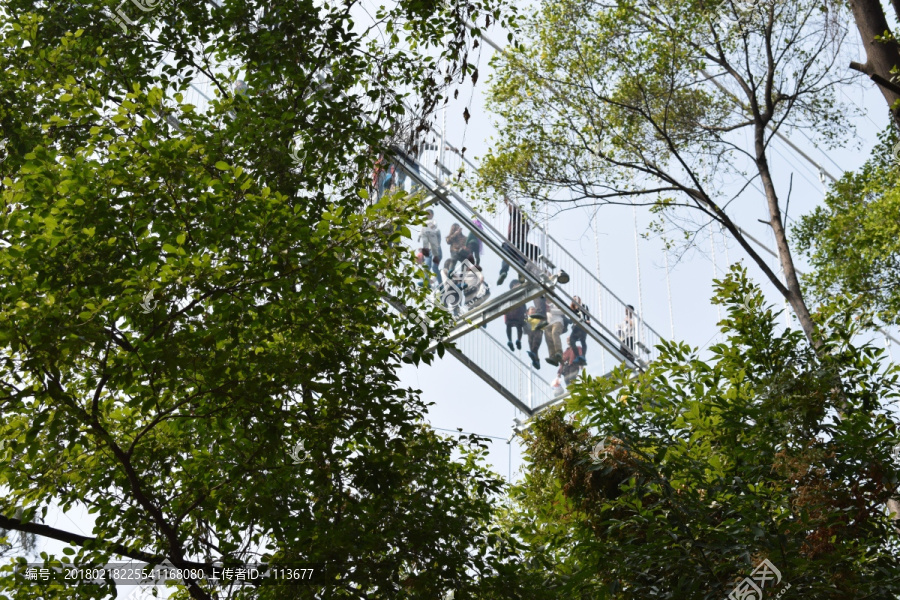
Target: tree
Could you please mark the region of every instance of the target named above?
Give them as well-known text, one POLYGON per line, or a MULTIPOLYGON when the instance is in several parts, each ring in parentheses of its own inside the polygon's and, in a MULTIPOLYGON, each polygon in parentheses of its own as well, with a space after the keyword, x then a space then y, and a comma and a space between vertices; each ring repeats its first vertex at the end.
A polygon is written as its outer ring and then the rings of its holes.
MULTIPOLYGON (((385 273, 395 294, 412 307, 422 300, 403 241, 422 214, 415 199, 399 195, 370 200, 366 183, 394 119, 409 114, 400 101, 405 93, 432 103, 443 88, 435 73, 465 74, 468 42, 464 18, 496 17, 499 4, 402 2, 379 13, 371 31, 358 31, 351 16, 355 3, 328 6, 282 1, 259 3, 236 0, 132 10, 125 32, 94 5, 5 1, 0 80, 0 121, 7 144, 0 193, 0 441, 0 528, 62 541, 76 564, 99 565, 117 557, 184 566, 212 561, 323 563, 328 586, 216 590, 203 581, 187 580, 178 598, 437 597, 454 588, 461 597, 516 567, 488 522, 502 481, 484 468, 481 441, 442 439, 420 422, 427 403, 413 390, 399 388, 396 370, 401 360, 428 360, 419 324, 391 308, 374 282, 385 273), (88 536, 37 521, 51 506, 86 507, 96 520, 88 536), (206 111, 184 101, 189 84, 205 77, 217 91, 206 111), (288 145, 299 134, 303 147, 301 165, 293 167, 288 145), (240 70, 245 70, 246 93, 231 93, 240 70), (324 69, 333 74, 326 86, 317 77, 324 69)), ((0 576, 0 589, 7 598, 98 598, 110 591, 85 583, 31 582, 6 570, 0 576)), ((432 337, 449 325, 438 311, 431 311, 432 337)))
POLYGON ((798 249, 805 255, 814 269, 804 279, 809 290, 818 297, 825 298, 831 295, 845 295, 853 300, 859 310, 872 312, 883 322, 895 325, 900 324, 900 199, 898 167, 892 147, 897 137, 886 131, 879 145, 874 148, 870 160, 857 172, 847 173, 831 189, 826 197, 825 205, 802 217, 792 236, 798 249))
POLYGON ((841 2, 806 1, 710 2, 687 0, 598 3, 551 0, 525 24, 524 42, 498 59, 488 106, 498 116, 500 136, 479 171, 482 187, 512 191, 544 202, 647 205, 688 236, 713 223, 726 229, 792 306, 808 339, 816 340, 815 326, 803 295, 784 228, 789 190, 777 190, 770 165, 770 145, 775 135, 794 128, 810 129, 820 139, 832 139, 848 127, 834 94, 850 78, 836 69, 847 33, 841 19, 847 16, 841 2), (721 183, 741 176, 748 167, 763 189, 769 225, 773 228, 784 281, 765 261, 732 218, 731 203, 743 199, 750 183, 731 191, 721 183), (745 135, 753 142, 744 149, 745 135))
POLYGON ((900 464, 891 455, 900 440, 892 410, 897 404, 900 370, 883 362, 883 350, 869 346, 854 347, 850 341, 855 322, 846 312, 834 321, 817 353, 798 331, 778 331, 777 314, 748 283, 745 273, 736 269, 718 287, 714 302, 728 306, 728 315, 721 324, 726 340, 712 347, 708 359, 682 343, 663 342, 659 359, 637 376, 622 368, 610 378, 590 378, 578 382, 568 409, 544 413, 526 432, 527 464, 524 482, 514 490, 519 507, 510 518, 515 530, 557 574, 560 596, 575 598, 643 598, 702 599, 724 598, 765 559, 780 572, 780 588, 764 587, 765 598, 790 586, 789 597, 890 599, 900 594, 900 535, 886 514, 885 504, 900 484, 900 464))
MULTIPOLYGON (((849 5, 866 54, 866 63, 850 62, 850 68, 866 75, 876 84, 888 105, 895 127, 900 128, 900 85, 897 81, 897 75, 900 71, 900 45, 894 36, 888 21, 888 15, 880 0, 850 0, 849 5)), ((891 0, 894 18, 900 21, 900 1, 891 0)))

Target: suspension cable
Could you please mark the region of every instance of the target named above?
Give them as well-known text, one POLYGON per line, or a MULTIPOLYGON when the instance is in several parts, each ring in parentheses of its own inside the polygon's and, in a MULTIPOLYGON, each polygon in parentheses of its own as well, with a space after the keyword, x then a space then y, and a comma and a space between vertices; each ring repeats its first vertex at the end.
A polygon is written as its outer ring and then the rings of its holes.
POLYGON ((674 319, 673 314, 673 304, 670 277, 670 270, 668 256, 668 249, 664 249, 663 253, 664 253, 666 276, 667 297, 668 301, 668 308, 670 320, 671 339, 674 340, 675 338, 674 319))
MULTIPOLYGON (((593 230, 597 267, 598 294, 596 308, 598 321, 602 322, 602 312, 603 288, 600 283, 601 279, 601 259, 599 241, 599 228, 596 217, 599 211, 599 205, 595 210, 591 220, 591 225, 593 230)), ((601 352, 601 370, 605 373, 605 352, 601 352)))
MULTIPOLYGON (((718 269, 717 265, 716 256, 714 234, 714 228, 711 223, 710 232, 711 254, 713 270, 714 280, 718 275, 718 269)), ((722 321, 721 305, 717 303, 717 316, 719 321, 722 321)))
POLYGON ((636 207, 633 203, 634 230, 635 250, 636 264, 637 284, 639 311, 639 317, 641 332, 641 342, 645 341, 643 333, 644 331, 644 314, 642 296, 642 281, 640 265, 640 259, 638 237, 638 224, 636 207))

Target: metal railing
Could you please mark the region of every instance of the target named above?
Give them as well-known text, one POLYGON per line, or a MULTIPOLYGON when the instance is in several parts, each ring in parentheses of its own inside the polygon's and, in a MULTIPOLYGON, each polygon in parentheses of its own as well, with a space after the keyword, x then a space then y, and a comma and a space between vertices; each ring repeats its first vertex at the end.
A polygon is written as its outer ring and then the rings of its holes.
POLYGON ((475 331, 456 340, 456 347, 461 353, 474 362, 500 385, 515 396, 532 410, 536 407, 561 399, 565 395, 556 395, 551 384, 485 331, 479 328, 475 331))
MULTIPOLYGON (((479 212, 465 202, 461 196, 450 189, 462 171, 472 172, 475 166, 441 136, 438 144, 425 145, 418 161, 409 161, 407 169, 428 180, 428 188, 441 190, 445 199, 449 200, 468 217, 478 219, 482 225, 478 235, 492 239, 497 246, 505 250, 512 269, 519 272, 526 271, 536 280, 546 284, 554 273, 565 271, 571 279, 564 285, 556 285, 547 296, 548 300, 569 309, 576 297, 580 297, 582 309, 591 322, 584 326, 595 339, 602 335, 606 340, 606 348, 617 344, 628 362, 640 368, 657 355, 654 347, 662 337, 645 323, 637 311, 633 311, 633 327, 626 326, 626 304, 602 283, 597 276, 551 236, 541 224, 512 201, 500 212, 479 212), (633 341, 629 339, 628 330, 633 330, 633 341)), ((487 383, 499 385, 531 409, 553 403, 565 397, 519 357, 507 351, 504 345, 484 330, 479 329, 456 340, 457 351, 479 366, 487 383)), ((203 90, 205 85, 193 86, 184 99, 202 111, 209 103, 211 90, 203 90)), ((570 318, 577 315, 568 310, 570 318)), ((414 182, 410 177, 407 187, 414 182)))
MULTIPOLYGON (((606 287, 595 274, 570 253, 565 247, 548 234, 543 226, 510 199, 506 201, 505 214, 499 212, 491 213, 477 211, 450 187, 452 183, 438 173, 445 173, 451 169, 440 169, 436 172, 423 165, 433 162, 427 153, 417 162, 398 152, 397 156, 400 167, 434 193, 436 200, 455 213, 467 227, 477 220, 482 227, 473 230, 477 236, 498 250, 514 270, 521 272, 526 271, 539 281, 546 283, 551 274, 565 271, 569 276, 568 283, 556 285, 547 295, 547 299, 555 304, 572 319, 594 333, 593 337, 608 347, 616 346, 627 359, 629 354, 638 367, 657 357, 656 346, 663 337, 647 324, 639 313, 606 287), (571 307, 575 301, 577 296, 589 321, 581 319, 571 307), (630 324, 626 315, 631 312, 630 324)), ((439 156, 433 160, 440 168, 439 156)))

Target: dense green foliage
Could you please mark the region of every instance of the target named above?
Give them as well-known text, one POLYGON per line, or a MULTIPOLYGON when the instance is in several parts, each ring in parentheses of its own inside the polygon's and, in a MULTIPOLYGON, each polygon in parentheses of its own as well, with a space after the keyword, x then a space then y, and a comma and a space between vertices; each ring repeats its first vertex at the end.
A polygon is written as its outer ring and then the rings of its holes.
MULTIPOLYGON (((421 300, 402 240, 421 213, 404 196, 370 199, 366 185, 391 123, 405 112, 397 93, 414 92, 426 105, 438 97, 437 72, 467 73, 465 17, 498 16, 499 4, 401 2, 377 14, 386 37, 361 33, 352 20, 353 4, 319 6, 309 2, 178 3, 142 15, 133 5, 123 7, 142 23, 124 32, 93 4, 8 1, 0 5, 9 18, 0 32, 0 123, 9 154, 0 165, 0 441, 0 525, 70 542, 71 561, 98 565, 122 556, 139 559, 256 561, 263 552, 286 561, 330 563, 336 580, 323 588, 243 589, 230 597, 432 598, 489 585, 506 553, 487 523, 502 482, 480 465, 484 450, 479 441, 442 439, 421 424, 425 403, 414 391, 399 388, 396 370, 402 360, 418 360, 427 343, 417 323, 391 309, 373 282, 386 273, 400 299, 411 304, 421 300), (88 508, 94 520, 87 538, 34 520, 54 506, 88 508), (216 94, 205 111, 184 100, 190 81, 208 80, 216 94), (293 169, 288 147, 295 136, 301 137, 304 161, 293 169), (249 87, 243 95, 231 91, 241 68, 249 87)), ((108 591, 84 584, 29 582, 5 569, 0 575, 0 596, 17 598, 108 598, 108 591)), ((198 599, 225 596, 193 581, 178 593, 198 599)), ((433 334, 447 325, 435 312, 433 334)))
POLYGON ((900 465, 891 460, 891 449, 899 440, 895 411, 900 371, 884 367, 882 350, 869 346, 855 347, 848 342, 851 318, 837 319, 820 359, 797 330, 778 331, 776 312, 760 305, 762 299, 739 271, 721 283, 715 301, 729 308, 721 327, 727 339, 711 348, 706 360, 684 344, 664 343, 660 359, 638 376, 621 369, 611 380, 593 379, 580 383, 567 409, 543 414, 527 432, 528 463, 525 481, 515 489, 517 508, 509 515, 513 527, 566 586, 560 598, 667 598, 683 600, 723 598, 765 558, 783 575, 780 589, 765 589, 766 598, 790 585, 786 598, 896 598, 900 590, 900 537, 885 513, 885 503, 900 483, 900 465), (589 455, 598 442, 606 443, 605 454, 589 455))
POLYGON ((838 293, 846 295, 861 309, 873 311, 885 323, 900 325, 900 187, 900 166, 893 147, 897 140, 895 135, 886 133, 868 161, 859 171, 847 173, 829 191, 824 204, 805 216, 794 230, 794 240, 799 250, 807 255, 814 269, 805 279, 810 290, 822 299, 838 293))

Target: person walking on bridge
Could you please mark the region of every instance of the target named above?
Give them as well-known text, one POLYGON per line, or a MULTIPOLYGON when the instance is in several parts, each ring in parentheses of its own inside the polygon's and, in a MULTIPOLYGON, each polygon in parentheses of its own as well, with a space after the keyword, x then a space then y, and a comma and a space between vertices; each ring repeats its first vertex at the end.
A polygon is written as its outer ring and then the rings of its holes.
POLYGON ((471 257, 471 254, 467 246, 467 237, 459 223, 453 223, 446 239, 450 249, 450 257, 447 262, 446 268, 450 273, 455 269, 457 262, 462 262, 471 257))
POLYGON ((621 349, 626 356, 632 361, 635 356, 635 335, 636 325, 634 315, 634 307, 628 304, 625 308, 625 318, 618 328, 618 333, 621 343, 621 349))
MULTIPOLYGON (((525 325, 526 307, 524 304, 506 312, 504 316, 504 321, 506 326, 507 344, 511 351, 522 348, 521 340, 523 336, 523 329, 525 325), (514 328, 517 332, 517 338, 514 347, 512 339, 512 331, 514 328)), ((511 290, 521 285, 522 281, 515 279, 509 284, 511 290)))
POLYGON ((561 336, 563 332, 564 325, 563 314, 561 310, 550 301, 546 300, 547 314, 547 325, 544 332, 548 348, 548 358, 545 358, 546 362, 554 366, 558 366, 562 360, 562 349, 561 336))
POLYGON ((540 362, 538 353, 543 339, 543 331, 534 327, 532 324, 537 309, 533 306, 528 308, 526 312, 525 329, 527 335, 529 347, 527 354, 532 362, 532 366, 536 369, 540 369, 540 362))
POLYGON ((570 336, 567 340, 568 347, 563 355, 561 364, 558 371, 558 376, 562 377, 567 387, 577 378, 582 368, 583 361, 578 360, 583 358, 580 348, 574 345, 570 336))
MULTIPOLYGON (((587 331, 579 322, 574 322, 572 328, 572 332, 568 340, 568 345, 573 351, 577 360, 581 365, 586 364, 586 343, 587 331), (581 346, 580 351, 576 351, 577 345, 580 341, 581 346)), ((590 318, 587 305, 583 304, 579 296, 573 296, 573 300, 570 305, 570 307, 584 324, 590 324, 590 318)))
POLYGON ((423 249, 428 248, 430 256, 430 261, 427 265, 436 276, 439 286, 442 282, 441 267, 442 256, 441 233, 434 220, 434 212, 430 209, 426 211, 427 215, 427 221, 419 237, 420 245, 423 249))
MULTIPOLYGON (((522 258, 527 257, 536 260, 536 246, 529 245, 526 239, 530 229, 530 224, 519 206, 504 195, 504 202, 509 212, 509 223, 507 235, 508 243, 503 243, 502 247, 505 252, 517 258, 522 262, 522 258), (535 256, 527 256, 534 253, 535 256)), ((505 257, 502 262, 498 284, 501 285, 507 276, 510 266, 505 257)))
MULTIPOLYGON (((475 229, 473 227, 466 238, 466 247, 473 258, 473 261, 476 266, 480 264, 480 257, 483 250, 483 244, 482 242, 475 233, 475 229)), ((472 219, 474 225, 478 230, 483 231, 483 226, 481 222, 478 218, 473 216, 472 219)))

